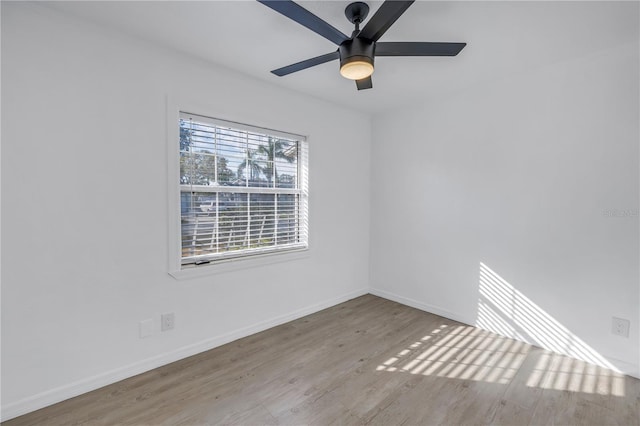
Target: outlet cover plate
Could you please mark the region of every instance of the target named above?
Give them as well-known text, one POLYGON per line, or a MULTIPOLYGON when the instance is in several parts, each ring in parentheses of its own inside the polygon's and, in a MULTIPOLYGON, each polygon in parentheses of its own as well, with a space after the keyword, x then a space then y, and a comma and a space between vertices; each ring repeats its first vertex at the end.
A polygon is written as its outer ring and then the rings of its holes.
POLYGON ((629 336, 630 320, 614 317, 612 317, 612 334, 628 338, 629 336))
POLYGON ((172 313, 161 314, 161 331, 165 331, 173 329, 175 325, 175 315, 176 314, 172 313))

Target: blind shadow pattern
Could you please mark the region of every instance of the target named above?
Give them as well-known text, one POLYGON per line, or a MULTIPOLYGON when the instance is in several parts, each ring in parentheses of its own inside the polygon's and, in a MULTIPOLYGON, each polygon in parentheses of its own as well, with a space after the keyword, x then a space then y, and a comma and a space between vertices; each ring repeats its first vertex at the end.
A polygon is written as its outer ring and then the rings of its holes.
POLYGON ((412 343, 377 367, 377 371, 402 372, 416 374, 503 384, 509 383, 527 355, 529 349, 529 345, 470 326, 456 325, 441 325, 420 339, 412 343))

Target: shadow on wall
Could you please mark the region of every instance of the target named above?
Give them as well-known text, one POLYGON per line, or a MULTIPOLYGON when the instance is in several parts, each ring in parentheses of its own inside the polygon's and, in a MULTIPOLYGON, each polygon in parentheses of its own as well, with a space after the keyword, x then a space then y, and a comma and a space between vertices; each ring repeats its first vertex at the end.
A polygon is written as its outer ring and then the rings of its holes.
POLYGON ((606 368, 617 371, 607 360, 510 284, 484 263, 480 263, 479 280, 479 287, 478 316, 476 322, 477 327, 505 336, 520 340, 558 353, 567 355, 606 368))

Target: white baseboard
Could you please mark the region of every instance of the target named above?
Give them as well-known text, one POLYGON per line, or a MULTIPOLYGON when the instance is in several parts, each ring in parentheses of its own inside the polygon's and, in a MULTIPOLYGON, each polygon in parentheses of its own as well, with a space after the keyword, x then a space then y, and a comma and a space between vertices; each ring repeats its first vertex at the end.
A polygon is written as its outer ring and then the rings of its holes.
MULTIPOLYGON (((384 290, 370 288, 369 293, 392 301, 424 311, 469 325, 476 327, 475 323, 475 319, 467 317, 461 314, 450 311, 437 306, 424 303, 417 300, 398 295, 384 290)), ((640 365, 635 365, 631 363, 610 357, 603 356, 604 359, 618 370, 618 372, 636 378, 640 378, 640 365)), ((511 335, 506 337, 514 338, 511 335)))
POLYGON ((90 377, 55 388, 15 402, 2 406, 0 420, 5 421, 85 393, 179 360, 194 355, 282 324, 336 305, 369 293, 368 289, 365 288, 334 298, 246 327, 215 337, 211 338, 165 353, 149 358, 90 377))
POLYGON ((640 365, 635 365, 631 363, 611 357, 603 356, 607 362, 614 366, 619 372, 625 375, 636 378, 640 379, 640 365))
POLYGON ((424 311, 446 318, 460 322, 468 325, 472 325, 474 321, 461 314, 453 312, 437 306, 428 304, 383 290, 379 289, 370 288, 369 291, 370 294, 390 300, 408 306, 424 311))

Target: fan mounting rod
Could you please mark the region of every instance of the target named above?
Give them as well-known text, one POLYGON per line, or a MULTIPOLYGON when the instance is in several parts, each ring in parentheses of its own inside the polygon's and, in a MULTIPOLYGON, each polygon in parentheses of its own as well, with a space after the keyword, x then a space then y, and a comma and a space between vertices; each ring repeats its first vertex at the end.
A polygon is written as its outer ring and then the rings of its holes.
POLYGON ((369 7, 366 3, 362 2, 354 2, 345 7, 345 15, 350 22, 356 26, 356 31, 359 31, 359 24, 362 23, 367 16, 369 11, 369 7))

